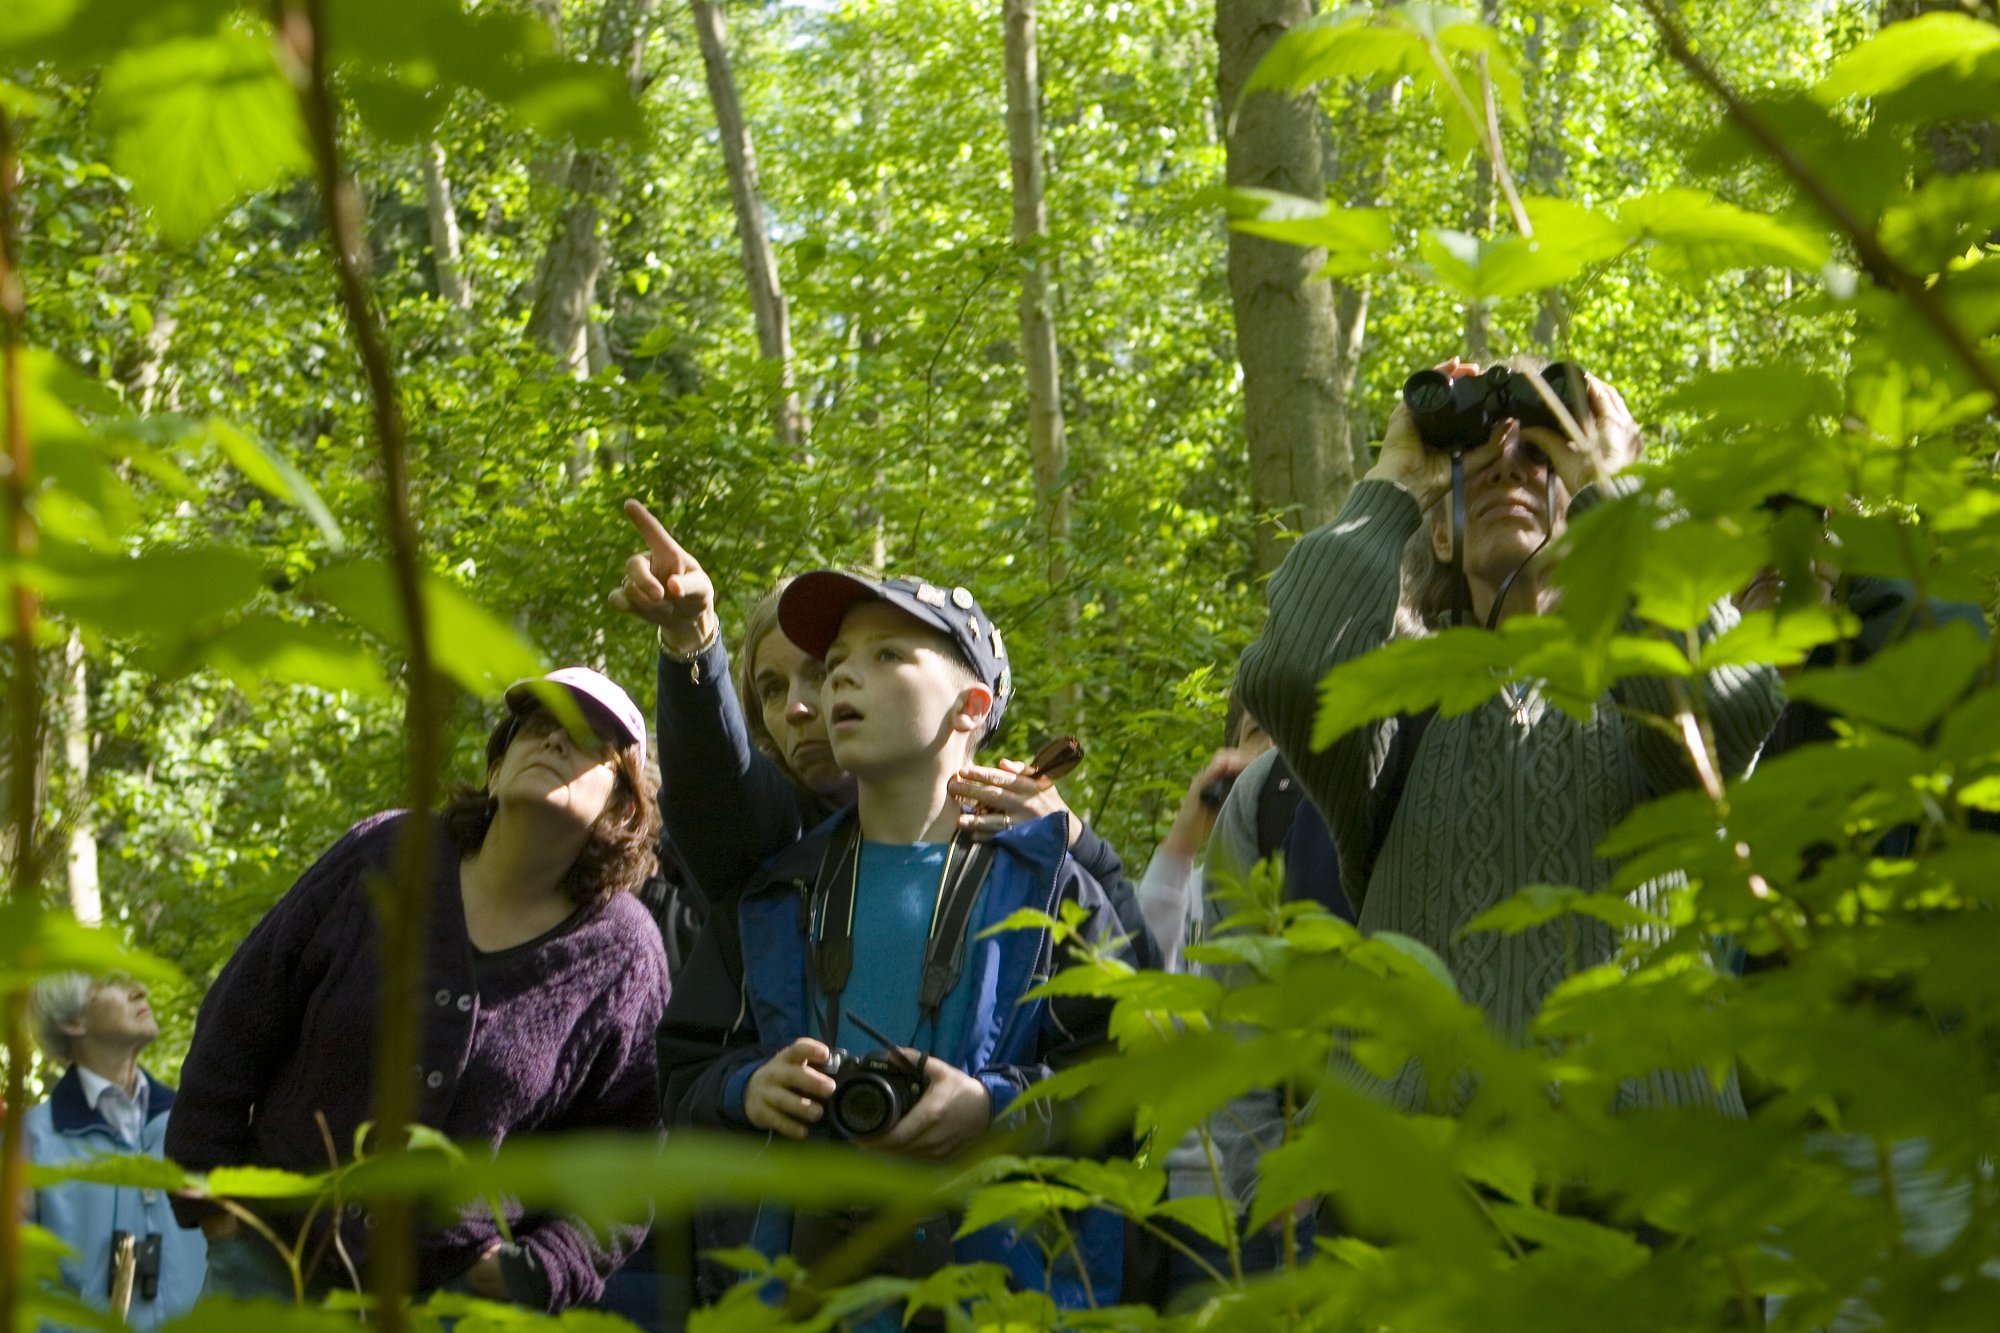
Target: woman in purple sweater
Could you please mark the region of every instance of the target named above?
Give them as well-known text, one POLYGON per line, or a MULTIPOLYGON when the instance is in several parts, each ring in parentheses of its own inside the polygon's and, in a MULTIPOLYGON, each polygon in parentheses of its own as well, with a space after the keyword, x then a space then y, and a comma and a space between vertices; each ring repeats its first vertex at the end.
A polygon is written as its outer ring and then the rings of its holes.
MULTIPOLYGON (((459 1142, 498 1144, 510 1135, 596 1128, 657 1132, 660 1100, 654 1035, 669 993, 659 933, 631 892, 652 871, 659 816, 645 769, 644 717, 622 689, 595 671, 573 666, 508 690, 508 713, 489 735, 484 786, 460 790, 438 820, 427 948, 420 1121, 459 1142), (538 701, 550 684, 569 691, 592 730, 575 737, 538 701)), ((369 885, 389 876, 407 812, 384 812, 358 823, 294 884, 237 949, 204 999, 166 1136, 167 1156, 194 1170, 252 1164, 313 1173, 330 1165, 319 1116, 343 1153, 372 1113, 371 1079, 380 971, 369 885)), ((478 1206, 419 1238, 418 1279, 425 1290, 444 1285, 553 1312, 598 1298, 605 1278, 645 1237, 643 1225, 600 1238, 581 1222, 512 1207, 507 1245, 489 1210, 478 1206)), ((290 1297, 290 1280, 276 1253, 212 1205, 180 1199, 180 1219, 210 1235, 210 1292, 290 1297)), ((324 1229, 308 1249, 315 1294, 349 1280, 324 1229)), ((337 1220, 346 1256, 365 1265, 369 1218, 355 1205, 337 1220)))

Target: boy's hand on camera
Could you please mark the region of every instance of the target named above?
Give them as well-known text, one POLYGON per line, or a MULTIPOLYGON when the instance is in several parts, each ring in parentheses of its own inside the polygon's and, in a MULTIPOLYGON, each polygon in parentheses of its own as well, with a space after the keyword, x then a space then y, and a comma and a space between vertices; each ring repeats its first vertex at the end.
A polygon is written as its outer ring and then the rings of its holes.
POLYGON ((1029 777, 1023 761, 1003 759, 994 767, 970 765, 960 770, 947 786, 950 797, 976 805, 978 809, 961 814, 958 827, 969 831, 995 833, 1059 811, 1068 814, 1068 841, 1073 846, 1081 832, 1082 822, 1070 811, 1055 784, 1044 778, 1029 777))
POLYGON ((627 559, 623 582, 609 594, 608 603, 615 609, 658 626, 664 646, 683 656, 691 656, 716 638, 719 626, 714 609, 715 596, 712 581, 700 565, 639 501, 626 500, 623 511, 644 540, 646 549, 627 559))
POLYGON ((819 1067, 832 1057, 827 1045, 814 1039, 798 1038, 758 1068, 751 1076, 745 1089, 745 1118, 755 1127, 801 1140, 824 1114, 823 1100, 834 1091, 834 1080, 819 1067))
POLYGON ((942 1060, 923 1056, 912 1050, 906 1052, 914 1059, 921 1059, 929 1085, 914 1106, 890 1129, 864 1146, 885 1153, 928 1160, 945 1160, 955 1155, 990 1127, 992 1115, 990 1094, 981 1082, 942 1060))

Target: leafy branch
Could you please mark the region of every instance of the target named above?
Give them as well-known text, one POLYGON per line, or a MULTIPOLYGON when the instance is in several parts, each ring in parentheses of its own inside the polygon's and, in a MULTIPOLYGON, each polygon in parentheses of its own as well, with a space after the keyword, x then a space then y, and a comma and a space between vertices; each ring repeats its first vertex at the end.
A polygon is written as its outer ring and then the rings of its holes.
POLYGON ((1729 85, 1719 72, 1696 51, 1665 0, 1637 0, 1659 31, 1668 54, 1706 88, 1742 130, 1849 240, 1861 265, 1877 283, 1903 297, 1985 391, 2000 405, 2000 374, 1948 312, 1937 290, 1891 256, 1877 235, 1819 173, 1812 168, 1759 111, 1729 85))

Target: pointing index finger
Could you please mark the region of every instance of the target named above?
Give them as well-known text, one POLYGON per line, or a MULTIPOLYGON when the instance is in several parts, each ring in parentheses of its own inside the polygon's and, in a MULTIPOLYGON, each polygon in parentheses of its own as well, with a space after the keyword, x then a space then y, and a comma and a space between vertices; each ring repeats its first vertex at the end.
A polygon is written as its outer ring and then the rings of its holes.
POLYGON ((669 576, 699 568, 698 564, 677 542, 659 521, 642 503, 634 499, 624 501, 623 511, 645 542, 652 556, 655 569, 663 575, 669 576))

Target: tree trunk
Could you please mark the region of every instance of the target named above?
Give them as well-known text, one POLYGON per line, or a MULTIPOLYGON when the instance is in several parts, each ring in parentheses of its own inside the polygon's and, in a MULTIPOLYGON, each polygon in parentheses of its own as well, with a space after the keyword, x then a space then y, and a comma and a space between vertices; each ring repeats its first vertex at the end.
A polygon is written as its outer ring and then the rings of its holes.
MULTIPOLYGON (((566 184, 569 201, 559 216, 553 237, 539 264, 535 300, 528 322, 528 333, 579 379, 589 376, 589 317, 606 261, 606 247, 599 228, 604 205, 617 189, 617 172, 608 157, 597 151, 578 151, 571 156, 566 184)), ((640 90, 644 39, 655 0, 607 0, 596 46, 596 58, 622 67, 635 94, 640 90)))
POLYGON ((439 297, 462 313, 469 313, 472 302, 471 290, 463 270, 461 236, 446 170, 445 154, 441 143, 433 139, 426 142, 421 151, 430 236, 439 297))
POLYGON ((89 726, 87 661, 80 635, 72 632, 63 644, 62 659, 61 719, 69 829, 67 840, 66 877, 70 907, 79 923, 94 926, 102 923, 102 904, 98 862, 98 845, 88 799, 91 748, 89 726))
POLYGON ((806 423, 794 382, 788 313, 763 213, 759 176, 752 137, 742 114, 726 44, 726 30, 720 6, 715 0, 691 0, 691 8, 703 60, 707 85, 718 125, 760 350, 776 371, 778 390, 773 406, 773 422, 779 441, 788 446, 799 446, 806 436, 806 423))
MULTIPOLYGON (((1038 501, 1043 507, 1043 538, 1048 553, 1047 579, 1060 598, 1052 620, 1049 662, 1062 661, 1063 646, 1071 640, 1077 613, 1075 598, 1064 591, 1069 574, 1070 500, 1067 476, 1068 462, 1046 219, 1040 119, 1036 0, 1006 0, 1003 8, 1007 120, 1013 208, 1012 239, 1022 264, 1019 312, 1027 394, 1031 469, 1038 501)), ((1080 695, 1073 685, 1053 693, 1051 725, 1059 730, 1074 720, 1080 695)))
MULTIPOLYGON (((1527 97, 1531 127, 1524 172, 1525 193, 1547 197, 1559 196, 1567 168, 1563 126, 1568 88, 1586 29, 1584 19, 1572 18, 1564 24, 1558 49, 1551 54, 1548 45, 1550 19, 1544 18, 1536 23, 1526 39, 1527 97)), ((1530 337, 1531 349, 1553 357, 1567 338, 1568 303, 1562 288, 1552 287, 1541 291, 1530 337)))
MULTIPOLYGON (((1287 540, 1332 516, 1353 483, 1352 454, 1333 444, 1344 413, 1336 361, 1339 333, 1331 284, 1315 277, 1325 253, 1231 232, 1228 238, 1228 266, 1238 358, 1243 370, 1252 499, 1264 517, 1257 535, 1256 556, 1260 570, 1274 570, 1287 549, 1287 540)), ((1317 200, 1325 193, 1316 101, 1311 96, 1288 99, 1267 91, 1243 100, 1242 90, 1265 51, 1286 32, 1312 17, 1309 0, 1217 0, 1218 88, 1223 116, 1233 119, 1226 141, 1226 179, 1231 186, 1269 188, 1317 200)))

